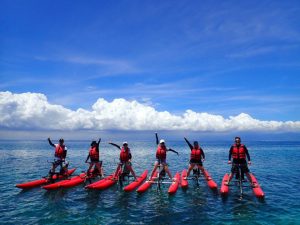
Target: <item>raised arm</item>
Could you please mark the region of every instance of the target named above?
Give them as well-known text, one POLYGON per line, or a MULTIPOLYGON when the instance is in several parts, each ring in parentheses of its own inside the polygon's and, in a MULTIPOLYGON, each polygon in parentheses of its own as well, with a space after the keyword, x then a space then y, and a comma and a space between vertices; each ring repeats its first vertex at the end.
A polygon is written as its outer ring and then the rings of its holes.
POLYGON ((174 150, 169 148, 169 149, 166 150, 169 151, 176 153, 178 155, 180 154, 178 152, 174 150))
POLYGON ((55 147, 55 146, 50 139, 50 136, 48 139, 49 144, 54 147, 55 147))
POLYGON ((189 141, 184 137, 184 139, 192 151, 193 147, 189 141))
POLYGON ((97 148, 99 151, 99 147, 101 140, 101 139, 100 137, 97 143, 97 148))
POLYGON ((110 143, 112 142, 108 143, 116 147, 121 150, 121 147, 118 145, 114 143, 110 143))
POLYGON ((156 144, 158 145, 159 144, 159 140, 158 135, 159 134, 155 133, 156 139, 156 144))
POLYGON ((201 150, 201 154, 203 159, 205 159, 205 155, 203 150, 204 149, 200 148, 201 150))

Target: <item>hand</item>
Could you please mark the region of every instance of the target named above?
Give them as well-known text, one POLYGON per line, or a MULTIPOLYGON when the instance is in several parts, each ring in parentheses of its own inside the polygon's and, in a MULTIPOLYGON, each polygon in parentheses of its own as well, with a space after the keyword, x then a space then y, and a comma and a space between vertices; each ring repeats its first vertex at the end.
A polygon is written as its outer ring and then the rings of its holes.
POLYGON ((203 162, 206 160, 203 158, 202 161, 203 162))
POLYGON ((229 164, 233 163, 229 160, 228 163, 229 164))
POLYGON ((251 165, 251 161, 248 161, 248 165, 251 165))
POLYGON ((178 154, 180 153, 176 152, 178 156, 180 155, 178 154))
POLYGON ((50 137, 49 136, 47 140, 50 141, 50 137))

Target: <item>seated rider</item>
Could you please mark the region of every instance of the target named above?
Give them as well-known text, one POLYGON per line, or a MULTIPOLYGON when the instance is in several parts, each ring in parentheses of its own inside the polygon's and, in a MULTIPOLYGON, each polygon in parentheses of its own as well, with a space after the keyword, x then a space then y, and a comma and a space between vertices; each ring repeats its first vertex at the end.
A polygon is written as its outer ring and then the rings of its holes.
POLYGON ((190 147, 191 151, 190 160, 190 164, 187 173, 187 177, 188 177, 192 169, 196 166, 204 173, 204 169, 202 163, 205 159, 205 155, 203 149, 200 147, 198 142, 196 141, 194 141, 194 146, 184 137, 185 140, 189 147, 190 147))
POLYGON ((114 175, 115 180, 116 179, 122 166, 125 165, 125 168, 132 173, 133 176, 136 181, 137 179, 137 178, 133 169, 131 165, 132 165, 131 162, 132 156, 130 150, 130 149, 127 142, 123 142, 123 146, 122 149, 119 145, 112 143, 108 143, 120 149, 120 162, 118 166, 114 175))
POLYGON ((55 170, 59 165, 60 167, 60 172, 67 174, 67 168, 68 164, 65 160, 67 153, 67 148, 64 144, 64 139, 59 139, 59 143, 57 144, 53 144, 49 136, 48 140, 49 144, 55 148, 55 158, 53 164, 52 162, 52 167, 50 171, 51 175, 52 173, 51 178, 54 173, 55 175, 55 170))
POLYGON ((156 140, 156 144, 158 145, 156 153, 156 161, 153 169, 151 173, 150 178, 151 179, 154 173, 160 164, 161 165, 163 166, 163 170, 167 173, 170 179, 172 179, 172 176, 168 168, 168 166, 166 160, 167 151, 171 151, 177 154, 178 156, 178 152, 172 149, 168 149, 165 144, 165 141, 162 139, 159 141, 157 132, 156 134, 155 132, 156 140))
POLYGON ((247 165, 246 156, 248 160, 248 164, 251 165, 250 155, 249 154, 248 150, 244 144, 241 144, 241 138, 239 137, 235 137, 235 144, 232 145, 229 151, 229 159, 228 164, 232 164, 231 172, 229 176, 229 178, 227 184, 229 184, 229 183, 233 177, 238 171, 239 166, 241 168, 241 172, 242 178, 244 173, 245 173, 250 183, 252 184, 251 178, 249 174, 249 170, 247 165), (232 156, 232 160, 231 162, 231 158, 232 156))
POLYGON ((98 142, 94 141, 91 142, 91 146, 89 152, 89 153, 85 162, 87 163, 89 158, 90 158, 90 165, 87 171, 87 175, 90 176, 92 175, 92 169, 94 166, 94 172, 97 168, 97 173, 95 173, 101 175, 99 176, 103 176, 103 174, 102 161, 99 161, 99 155, 100 157, 99 151, 99 147, 101 140, 101 138, 99 138, 98 142))

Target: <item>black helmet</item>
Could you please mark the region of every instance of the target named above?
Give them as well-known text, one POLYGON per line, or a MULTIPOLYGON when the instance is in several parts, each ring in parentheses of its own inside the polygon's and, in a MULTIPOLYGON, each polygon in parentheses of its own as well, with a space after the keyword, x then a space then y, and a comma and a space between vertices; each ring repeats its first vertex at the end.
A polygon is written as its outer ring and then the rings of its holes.
POLYGON ((94 139, 91 143, 91 146, 93 146, 97 144, 97 143, 94 139))
POLYGON ((60 139, 59 140, 60 143, 64 143, 64 139, 62 138, 60 139))

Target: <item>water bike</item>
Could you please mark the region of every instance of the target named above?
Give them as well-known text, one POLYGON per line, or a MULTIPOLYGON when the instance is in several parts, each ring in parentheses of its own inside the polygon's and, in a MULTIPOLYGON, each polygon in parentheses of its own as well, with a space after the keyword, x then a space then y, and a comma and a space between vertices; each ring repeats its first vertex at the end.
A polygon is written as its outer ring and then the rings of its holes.
POLYGON ((145 183, 140 186, 137 190, 138 193, 143 193, 146 191, 154 184, 156 185, 157 190, 160 190, 164 184, 169 184, 168 194, 175 194, 178 188, 180 181, 180 174, 177 172, 175 176, 172 180, 168 178, 165 177, 166 170, 165 172, 164 167, 161 163, 159 163, 157 168, 155 172, 154 170, 153 176, 148 179, 145 183))
POLYGON ((118 183, 120 188, 124 188, 122 189, 127 192, 133 191, 136 188, 146 179, 148 172, 146 169, 141 175, 137 177, 137 181, 136 179, 135 181, 132 175, 130 175, 130 171, 127 168, 125 163, 119 163, 116 172, 110 175, 99 181, 86 186, 85 188, 88 189, 104 190, 112 186, 117 183, 118 183), (123 186, 127 184, 125 187, 123 186))
POLYGON ((232 186, 236 186, 238 187, 240 199, 244 198, 243 197, 244 187, 252 188, 254 195, 258 198, 264 198, 264 193, 259 184, 256 178, 253 173, 248 172, 252 182, 252 184, 247 182, 244 178, 243 168, 246 165, 242 164, 232 164, 235 168, 235 177, 231 186, 229 183, 229 175, 227 172, 224 176, 222 180, 221 189, 220 187, 220 192, 222 196, 227 196, 229 192, 229 187, 232 186))
MULTIPOLYGON (((28 189, 38 187, 42 185, 51 184, 63 179, 63 180, 67 179, 75 172, 76 168, 70 169, 66 168, 68 167, 68 164, 66 164, 66 167, 61 167, 59 172, 54 172, 50 170, 47 176, 45 176, 41 179, 39 179, 31 181, 18 184, 16 184, 16 187, 23 189, 28 189)), ((54 161, 55 162, 50 162, 53 164, 57 163, 54 161)))
POLYGON ((184 189, 188 188, 188 181, 191 180, 195 182, 198 187, 200 184, 200 182, 199 182, 202 177, 206 180, 208 187, 212 189, 212 190, 216 190, 217 189, 217 185, 215 181, 213 180, 208 171, 203 168, 203 171, 201 171, 197 166, 196 170, 195 167, 192 171, 192 176, 188 177, 187 176, 187 171, 186 169, 182 171, 181 176, 181 187, 184 189))

